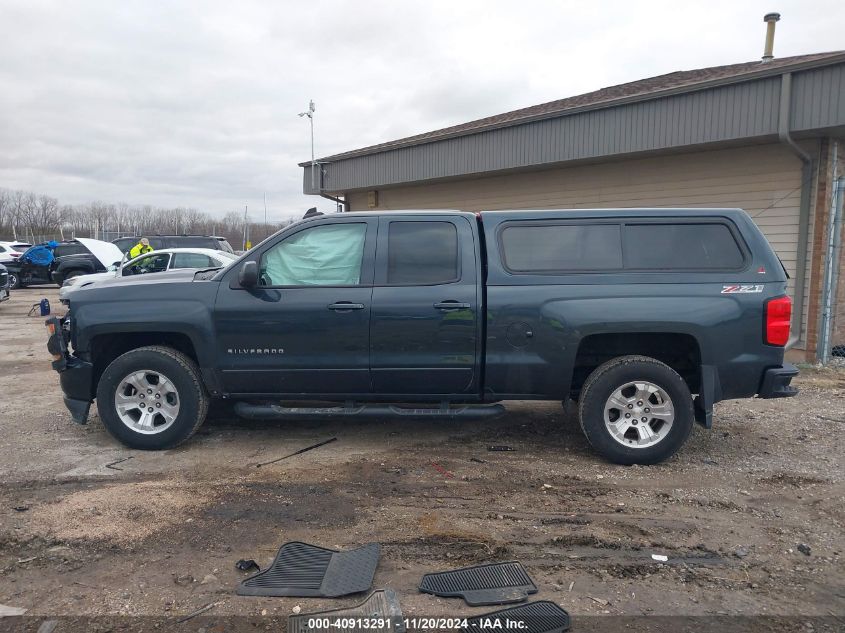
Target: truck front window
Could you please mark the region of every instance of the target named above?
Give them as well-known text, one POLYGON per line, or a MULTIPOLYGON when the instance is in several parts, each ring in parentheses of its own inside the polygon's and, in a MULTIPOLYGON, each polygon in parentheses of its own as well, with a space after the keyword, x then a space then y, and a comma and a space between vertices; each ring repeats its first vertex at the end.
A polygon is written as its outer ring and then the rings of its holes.
POLYGON ((340 223, 314 226, 295 233, 267 251, 262 257, 260 266, 262 285, 273 286, 301 286, 358 285, 360 281, 366 227, 366 223, 340 223))

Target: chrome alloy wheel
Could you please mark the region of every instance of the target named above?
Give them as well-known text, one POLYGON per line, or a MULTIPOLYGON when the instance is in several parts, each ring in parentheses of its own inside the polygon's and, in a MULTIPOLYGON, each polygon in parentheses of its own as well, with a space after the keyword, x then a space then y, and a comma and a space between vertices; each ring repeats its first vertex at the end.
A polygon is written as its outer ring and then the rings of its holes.
POLYGON ((646 381, 634 381, 626 384, 615 390, 607 400, 604 407, 604 421, 613 439, 625 446, 632 448, 647 448, 660 442, 668 435, 675 417, 674 407, 671 399, 665 390, 653 383, 646 381))
POLYGON ((122 379, 115 394, 115 410, 120 420, 130 429, 141 434, 155 434, 163 432, 175 422, 180 410, 180 399, 175 385, 167 376, 155 370, 141 370, 133 372, 122 379))

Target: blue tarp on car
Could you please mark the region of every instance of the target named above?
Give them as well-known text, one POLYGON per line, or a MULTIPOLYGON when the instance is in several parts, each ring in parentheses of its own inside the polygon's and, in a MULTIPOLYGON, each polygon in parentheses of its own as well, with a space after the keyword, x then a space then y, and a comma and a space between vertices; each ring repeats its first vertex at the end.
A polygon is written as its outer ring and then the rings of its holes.
POLYGON ((22 260, 26 260, 35 265, 44 266, 48 266, 54 259, 54 254, 53 250, 58 246, 58 242, 50 241, 32 247, 26 250, 21 257, 22 260))

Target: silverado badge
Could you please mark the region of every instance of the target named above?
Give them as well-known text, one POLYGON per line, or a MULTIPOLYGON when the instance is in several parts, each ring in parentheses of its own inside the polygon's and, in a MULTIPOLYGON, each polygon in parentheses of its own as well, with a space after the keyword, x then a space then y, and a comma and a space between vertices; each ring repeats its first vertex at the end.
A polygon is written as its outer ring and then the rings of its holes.
POLYGON ((282 348, 227 348, 227 353, 236 355, 249 354, 274 355, 285 353, 282 348))

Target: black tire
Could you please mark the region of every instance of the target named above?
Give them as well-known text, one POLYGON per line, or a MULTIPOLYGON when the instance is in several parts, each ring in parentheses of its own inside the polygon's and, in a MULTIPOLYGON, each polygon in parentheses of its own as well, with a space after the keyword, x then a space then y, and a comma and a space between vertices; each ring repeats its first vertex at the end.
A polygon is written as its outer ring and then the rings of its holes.
POLYGON ((110 363, 101 376, 97 389, 97 404, 100 417, 109 433, 122 443, 131 448, 145 450, 158 450, 172 448, 187 440, 194 434, 204 421, 208 410, 209 398, 202 383, 199 370, 195 362, 184 354, 172 348, 161 346, 149 346, 136 349, 123 354, 110 363), (134 430, 121 420, 115 406, 115 397, 123 379, 133 371, 148 370, 165 375, 174 385, 178 394, 179 411, 171 425, 160 432, 145 434, 134 430))
POLYGON ((10 287, 12 289, 19 289, 24 287, 24 285, 20 283, 20 279, 17 273, 11 272, 8 273, 9 277, 10 287))
POLYGON ((689 388, 679 374, 665 364, 652 358, 643 356, 624 356, 608 361, 593 371, 583 385, 579 405, 579 420, 583 431, 593 449, 611 462, 625 465, 638 464, 647 465, 659 463, 673 455, 688 439, 694 423, 693 401, 689 388), (649 381, 664 391, 671 399, 674 410, 674 419, 666 435, 655 444, 644 447, 627 446, 615 438, 605 422, 605 405, 614 391, 632 381, 649 381))

